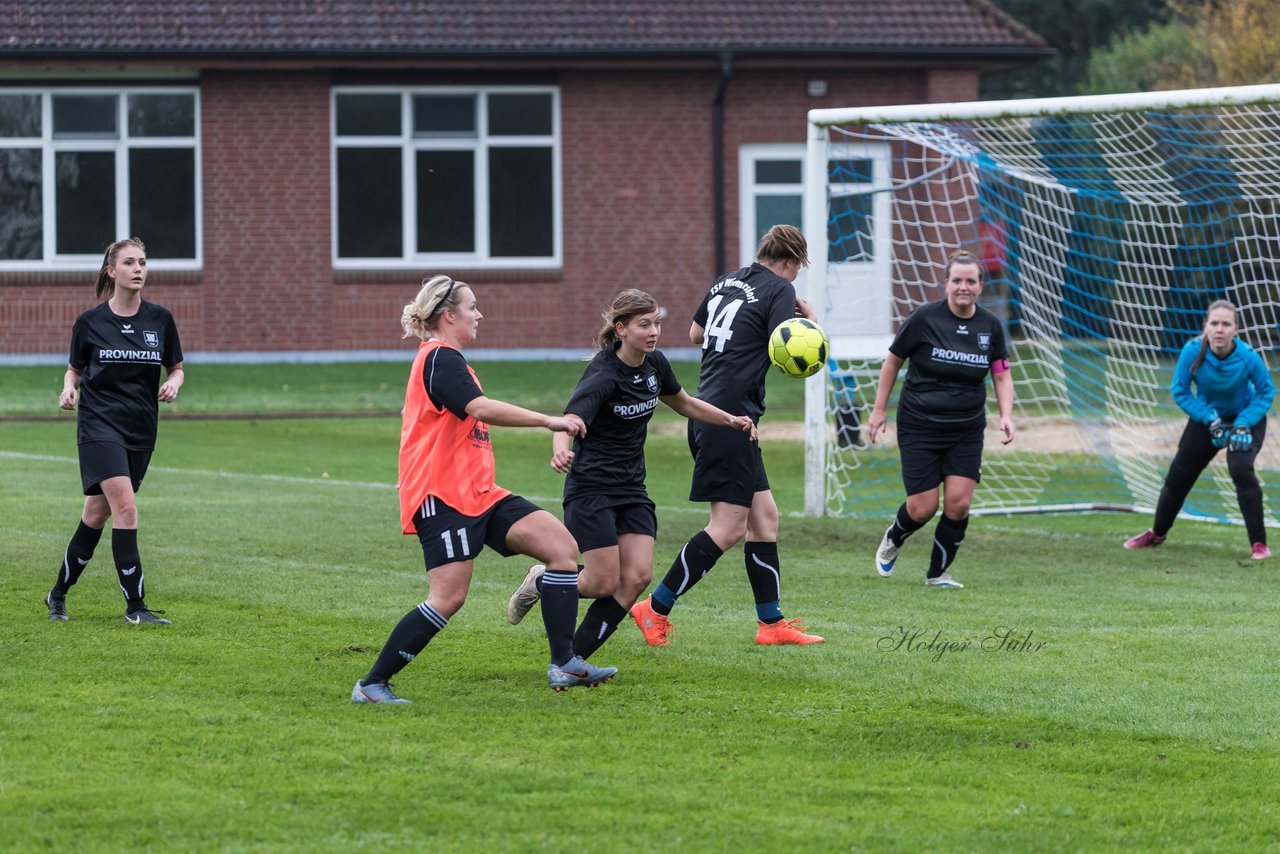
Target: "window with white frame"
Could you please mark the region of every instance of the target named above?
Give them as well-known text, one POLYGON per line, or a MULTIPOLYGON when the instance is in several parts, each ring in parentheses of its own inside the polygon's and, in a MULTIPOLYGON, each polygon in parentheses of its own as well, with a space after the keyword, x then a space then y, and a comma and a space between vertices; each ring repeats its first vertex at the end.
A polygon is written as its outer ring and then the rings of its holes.
POLYGON ((806 148, 804 144, 751 144, 742 146, 740 152, 740 254, 743 265, 753 262, 760 239, 773 225, 788 224, 803 229, 803 201, 804 183, 803 170, 806 148))
MULTIPOLYGON (((854 235, 853 239, 828 241, 828 280, 825 284, 825 305, 820 307, 828 333, 833 337, 874 334, 890 325, 892 248, 890 244, 889 215, 890 162, 888 145, 869 142, 858 145, 844 145, 841 157, 830 159, 827 165, 830 214, 828 235, 854 235), (831 276, 832 265, 839 265, 839 276, 831 276)), ((740 235, 742 263, 750 264, 763 234, 776 224, 792 224, 804 230, 803 205, 806 146, 802 144, 747 144, 740 148, 740 235)), ((807 271, 801 271, 795 282, 799 293, 807 293, 807 271)), ((819 249, 810 245, 810 257, 819 249)))
POLYGON ((158 266, 197 267, 200 259, 199 114, 196 88, 61 89, 0 88, 0 269, 82 269, 88 258, 98 262, 106 245, 124 236, 140 236, 158 266))
POLYGON ((484 267, 552 267, 561 264, 561 192, 558 90, 552 87, 386 88, 340 87, 333 90, 333 168, 334 262, 336 267, 405 266, 443 263, 484 267))

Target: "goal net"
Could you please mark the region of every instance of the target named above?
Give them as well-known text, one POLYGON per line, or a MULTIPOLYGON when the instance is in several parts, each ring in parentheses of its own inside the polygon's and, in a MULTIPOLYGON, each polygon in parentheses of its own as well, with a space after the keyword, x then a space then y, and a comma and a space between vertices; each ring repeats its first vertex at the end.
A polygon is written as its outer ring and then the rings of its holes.
MULTIPOLYGON (((1238 306, 1242 337, 1258 349, 1274 371, 1280 319, 1280 85, 1130 95, 812 111, 810 117, 804 216, 812 255, 806 290, 832 340, 832 362, 806 386, 806 513, 886 517, 904 499, 893 424, 901 377, 891 402, 888 434, 869 446, 865 429, 887 347, 901 320, 922 304, 940 298, 944 259, 959 248, 982 257, 988 276, 981 303, 1005 319, 1016 388, 1016 442, 1000 444, 994 397, 989 387, 989 422, 982 479, 974 500, 974 512, 1122 509, 1151 512, 1186 420, 1169 393, 1174 363, 1183 343, 1200 332, 1208 303, 1225 298, 1238 306)), ((1202 476, 1183 509, 1186 516, 1236 522, 1241 519, 1223 453, 1202 476)), ((1280 436, 1271 435, 1257 460, 1264 487, 1280 470, 1280 436)), ((1273 504, 1267 503, 1267 524, 1277 525, 1273 504)))

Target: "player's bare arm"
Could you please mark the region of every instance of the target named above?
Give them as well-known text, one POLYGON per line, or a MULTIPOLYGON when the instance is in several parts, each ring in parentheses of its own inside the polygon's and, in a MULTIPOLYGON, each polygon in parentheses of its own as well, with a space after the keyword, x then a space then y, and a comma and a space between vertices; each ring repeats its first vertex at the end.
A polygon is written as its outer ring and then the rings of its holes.
POLYGON ((750 417, 743 415, 735 416, 688 394, 683 389, 676 394, 661 397, 662 402, 674 411, 686 418, 717 426, 726 426, 750 434, 753 441, 758 439, 757 427, 750 417))
POLYGON ((704 341, 705 335, 705 328, 695 322, 690 326, 689 338, 692 344, 697 347, 701 347, 704 341))
POLYGON ((993 381, 998 406, 1000 413, 1000 429, 1005 437, 1001 443, 1007 445, 1015 439, 1016 429, 1012 420, 1012 409, 1014 398, 1014 387, 1011 373, 1006 370, 993 375, 993 381))
POLYGON ((553 441, 553 452, 550 462, 550 468, 562 474, 568 474, 575 456, 571 448, 572 440, 569 434, 565 432, 555 432, 552 437, 553 441))
POLYGON ((78 387, 82 372, 69 365, 64 375, 64 385, 59 398, 60 408, 66 410, 74 410, 77 404, 78 396, 78 387))
POLYGON ((886 357, 880 373, 879 382, 876 397, 871 416, 868 422, 868 435, 869 443, 874 443, 887 422, 887 405, 904 360, 890 352, 886 357))
POLYGON ((573 436, 586 435, 586 425, 578 416, 570 414, 562 417, 554 417, 509 403, 488 398, 483 395, 472 400, 466 407, 467 414, 492 426, 519 427, 540 427, 556 432, 566 432, 573 436))
POLYGON ((168 369, 166 380, 158 389, 157 398, 160 402, 174 402, 185 380, 185 375, 182 364, 180 362, 168 369))
POLYGON ((795 312, 796 316, 802 317, 816 322, 818 318, 815 310, 810 302, 802 298, 797 297, 795 304, 795 312))

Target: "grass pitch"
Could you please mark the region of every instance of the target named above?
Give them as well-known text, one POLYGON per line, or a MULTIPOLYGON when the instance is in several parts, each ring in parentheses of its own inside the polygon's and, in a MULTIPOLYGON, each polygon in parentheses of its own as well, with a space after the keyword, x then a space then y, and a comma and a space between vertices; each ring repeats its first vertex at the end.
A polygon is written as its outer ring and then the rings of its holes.
MULTIPOLYGON (((784 518, 782 535, 784 610, 827 638, 825 645, 758 649, 740 548, 732 550, 676 611, 674 647, 650 650, 628 624, 595 658, 622 671, 614 684, 556 695, 545 687, 546 646, 536 614, 519 627, 506 626, 501 609, 526 563, 483 555, 468 604, 395 683, 408 708, 353 706, 347 697, 399 617, 427 594, 417 541, 399 534, 394 490, 397 419, 376 417, 162 422, 159 448, 140 498, 141 545, 150 603, 175 621, 171 628, 126 626, 107 539, 69 600, 70 623, 47 622, 41 600, 80 510, 72 423, 0 423, 1 542, 0 837, 10 849, 336 850, 367 846, 423 850, 952 850, 1266 850, 1280 845, 1280 808, 1270 793, 1279 767, 1276 564, 1249 562, 1241 528, 1180 522, 1165 547, 1129 554, 1119 543, 1150 520, 1125 515, 975 518, 954 571, 966 590, 926 590, 928 531, 906 544, 894 579, 875 577, 871 560, 884 523, 784 518)), ((704 507, 686 503, 689 464, 682 437, 650 439, 650 490, 659 506, 658 576, 683 541, 705 523, 704 507)), ((560 480, 547 466, 551 438, 543 431, 495 430, 500 482, 555 510, 560 480)), ((764 449, 783 512, 801 507, 802 446, 775 441, 764 449)))

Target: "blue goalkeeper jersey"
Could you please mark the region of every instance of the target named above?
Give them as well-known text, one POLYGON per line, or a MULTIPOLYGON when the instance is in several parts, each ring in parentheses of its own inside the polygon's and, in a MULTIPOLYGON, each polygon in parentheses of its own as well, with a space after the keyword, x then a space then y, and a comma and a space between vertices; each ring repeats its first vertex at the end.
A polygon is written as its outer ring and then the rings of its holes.
POLYGON ((1190 368, 1200 352, 1203 337, 1198 336, 1185 344, 1179 356, 1172 385, 1174 401, 1195 421, 1208 424, 1214 412, 1225 421, 1249 427, 1264 419, 1274 399, 1275 388, 1266 365, 1260 355, 1247 343, 1237 338, 1231 353, 1221 360, 1208 348, 1193 379, 1190 368), (1194 395, 1191 389, 1194 382, 1194 395))

